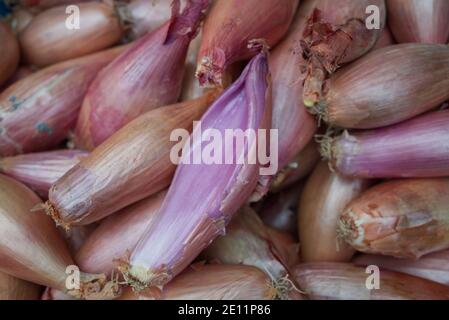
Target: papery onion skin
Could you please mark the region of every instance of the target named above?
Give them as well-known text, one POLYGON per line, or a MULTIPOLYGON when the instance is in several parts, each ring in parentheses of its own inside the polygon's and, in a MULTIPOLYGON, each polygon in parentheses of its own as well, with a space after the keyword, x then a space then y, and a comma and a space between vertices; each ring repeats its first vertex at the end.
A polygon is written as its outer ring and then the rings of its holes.
POLYGON ((259 185, 262 169, 260 162, 240 164, 236 159, 246 158, 260 140, 257 136, 251 141, 246 141, 245 145, 237 151, 232 152, 232 159, 225 164, 224 155, 231 148, 235 151, 235 146, 228 146, 226 151, 221 150, 220 162, 194 164, 190 164, 192 156, 202 152, 204 141, 196 144, 194 136, 204 137, 202 133, 211 128, 216 129, 223 135, 224 130, 256 130, 269 128, 271 116, 271 100, 268 68, 266 54, 262 52, 251 60, 238 80, 224 92, 201 118, 201 127, 196 127, 184 147, 185 151, 163 204, 154 221, 146 231, 129 258, 129 264, 123 265, 121 269, 128 281, 138 288, 158 286, 163 286, 190 264, 202 250, 223 232, 232 215, 247 201, 259 185))
POLYGON ((307 17, 312 11, 313 2, 306 2, 301 4, 288 34, 271 52, 269 58, 269 65, 272 76, 272 87, 273 105, 272 128, 279 130, 279 157, 278 155, 279 168, 282 168, 290 163, 297 154, 311 141, 316 130, 316 121, 307 111, 302 102, 302 98, 303 82, 305 77, 304 68, 306 62, 303 57, 304 52, 300 44, 303 39, 303 32, 307 25, 307 17))
POLYGON ((327 153, 332 167, 341 174, 349 177, 372 178, 440 177, 449 175, 449 155, 447 151, 449 147, 449 110, 444 110, 429 113, 401 123, 387 127, 359 132, 349 133, 345 131, 340 137, 323 140, 323 154, 327 153))
POLYGON ((275 193, 285 189, 310 174, 313 170, 320 159, 320 155, 319 148, 318 144, 312 139, 286 166, 277 173, 272 182, 270 186, 270 191, 275 193))
POLYGON ((92 273, 102 273, 110 275, 118 264, 118 260, 124 257, 133 250, 141 236, 152 221, 154 216, 159 209, 167 192, 163 191, 138 202, 118 212, 102 221, 98 227, 86 240, 76 255, 75 260, 82 270, 92 273))
POLYGON ((0 269, 4 272, 29 281, 58 288, 65 290, 65 268, 73 263, 64 241, 55 227, 47 217, 31 212, 33 208, 42 201, 30 190, 23 185, 8 177, 0 175, 0 195, 3 199, 1 219, 2 234, 0 248, 0 269), (45 261, 42 266, 40 261, 45 261))
POLYGON ((170 160, 170 150, 177 143, 170 141, 170 135, 173 130, 181 128, 191 130, 193 121, 198 120, 215 98, 219 91, 213 91, 206 94, 201 98, 149 111, 131 122, 98 147, 94 151, 54 184, 49 193, 49 204, 53 209, 49 211, 57 223, 67 227, 71 225, 85 225, 101 219, 131 204, 147 197, 165 188, 169 185, 176 167, 170 160))
POLYGON ((66 22, 68 15, 66 12, 66 4, 46 10, 36 15, 25 29, 20 33, 19 40, 24 59, 30 64, 41 67, 76 58, 105 49, 118 42, 123 35, 124 30, 112 5, 91 1, 93 2, 81 3, 77 4, 80 11, 80 29, 75 28, 71 29, 67 27, 66 22))
POLYGON ((88 152, 77 150, 58 150, 36 153, 31 153, 27 154, 1 158, 0 161, 0 172, 20 181, 36 192, 43 198, 47 198, 50 187, 55 182, 61 177, 70 169, 79 162, 79 160, 88 155, 88 152))
POLYGON ((47 150, 57 145, 65 139, 70 129, 74 127, 82 101, 84 95, 90 83, 97 73, 101 69, 122 51, 124 47, 118 47, 76 59, 67 61, 41 70, 13 84, 0 94, 0 110, 1 114, 0 125, 2 130, 0 136, 0 156, 10 156, 18 154, 47 150))
POLYGON ((266 0, 262 1, 254 0, 215 0, 204 23, 200 51, 198 56, 197 75, 200 85, 213 86, 222 86, 222 76, 227 67, 233 63, 253 57, 255 53, 247 47, 249 41, 255 39, 264 39, 271 48, 286 34, 299 2, 298 0, 266 0))
POLYGON ((400 259, 392 257, 379 255, 372 255, 364 254, 356 256, 352 261, 355 265, 361 266, 374 265, 381 267, 379 268, 400 272, 436 282, 449 286, 449 250, 445 250, 426 255, 417 260, 413 259, 400 259))
MULTIPOLYGON (((302 43, 307 59, 307 72, 304 83, 303 97, 304 103, 307 107, 312 107, 319 101, 325 80, 342 65, 350 62, 360 57, 369 51, 376 43, 386 22, 386 6, 384 0, 341 0, 337 2, 332 0, 316 0, 312 3, 316 9, 308 16, 308 25, 304 33, 305 39, 302 43), (376 27, 367 25, 373 22, 372 17, 378 18, 376 27), (374 7, 378 14, 371 15, 374 7)), ((314 108, 310 110, 315 112, 314 108)))
POLYGON ((19 279, 2 272, 0 272, 0 300, 39 300, 40 295, 42 291, 42 287, 27 281, 19 279))
POLYGON ((369 277, 374 275, 372 271, 367 272, 365 268, 359 267, 346 263, 308 263, 298 265, 294 271, 295 278, 300 283, 301 287, 308 295, 313 300, 434 300, 445 300, 449 299, 449 287, 427 280, 396 272, 384 270, 380 270, 379 277, 379 289, 368 289, 367 284, 373 285, 369 277))
POLYGON ((32 191, 22 184, 8 177, 0 175, 0 195, 1 199, 0 222, 1 233, 0 244, 0 271, 4 272, 19 278, 66 292, 74 296, 88 298, 113 296, 116 292, 109 291, 112 287, 100 292, 105 284, 105 276, 97 275, 92 275, 81 273, 80 289, 71 289, 66 287, 66 268, 75 264, 63 239, 49 217, 31 211, 41 205, 41 201, 32 191))
POLYGON ((128 288, 119 299, 122 300, 225 300, 269 300, 274 298, 274 291, 270 286, 270 280, 266 274, 254 267, 239 265, 194 265, 189 267, 172 281, 160 292, 156 290, 152 290, 147 294, 143 292, 139 294, 128 288))
POLYGON ((341 177, 337 174, 330 171, 326 162, 321 162, 315 169, 309 178, 306 184, 299 203, 298 212, 298 231, 301 247, 301 260, 305 262, 317 262, 321 261, 336 262, 344 262, 349 261, 354 253, 353 249, 338 238, 337 234, 338 218, 345 208, 347 204, 361 194, 368 186, 368 181, 361 179, 353 179, 341 177))
MULTIPOLYGON (((331 0, 315 0, 314 5, 319 12, 320 23, 328 25, 332 31, 325 35, 329 38, 319 39, 314 39, 311 50, 317 54, 324 54, 323 58, 329 58, 326 54, 344 54, 336 59, 326 62, 342 64, 350 62, 360 57, 367 52, 374 46, 382 31, 385 25, 386 17, 386 8, 384 0, 363 0, 359 1, 347 0, 341 0, 338 2, 331 0), (380 23, 378 28, 368 29, 366 25, 368 14, 366 10, 369 5, 375 5, 379 10, 379 15, 380 23), (338 39, 345 41, 345 37, 339 37, 339 30, 347 33, 351 39, 347 42, 344 51, 337 51, 343 49, 338 46, 339 44, 335 48, 331 47, 336 44, 331 42, 338 39), (333 48, 337 52, 329 52, 326 50, 333 48)), ((314 35, 315 36, 323 36, 323 34, 314 35)), ((322 32, 325 30, 318 30, 322 32)))
POLYGON ((426 254, 449 248, 449 186, 449 178, 433 179, 411 179, 395 180, 383 183, 371 188, 349 204, 339 219, 339 234, 352 246, 359 251, 367 253, 380 254, 403 258, 411 258, 416 259, 426 254))
POLYGON ((75 144, 80 148, 91 150, 103 142, 114 133, 126 124, 141 114, 150 110, 177 102, 181 91, 185 60, 189 44, 195 34, 210 0, 191 0, 181 14, 180 9, 180 1, 176 0, 174 4, 172 18, 159 28, 138 40, 127 50, 100 72, 91 85, 84 99, 75 133, 75 144))
POLYGON ((19 64, 20 54, 18 42, 14 34, 9 26, 4 22, 0 20, 0 42, 2 46, 2 56, 0 60, 0 86, 13 74, 19 64))
POLYGON ((382 127, 400 122, 437 107, 443 102, 449 98, 449 76, 449 47, 445 45, 423 44, 398 44, 373 51, 350 65, 338 71, 328 80, 328 91, 321 102, 322 106, 319 112, 325 121, 334 126, 345 128, 366 129, 382 127))
POLYGON ((268 226, 282 232, 287 233, 297 239, 297 208, 298 200, 303 190, 304 184, 302 181, 293 185, 286 189, 274 194, 268 194, 266 198, 263 199, 255 205, 256 210, 259 214, 263 222, 268 226))
POLYGON ((445 0, 429 0, 425 1, 417 0, 387 0, 388 12, 388 23, 396 39, 400 43, 418 42, 425 43, 438 43, 443 44, 447 43, 449 36, 449 3, 445 0))
POLYGON ((288 257, 285 250, 281 251, 277 248, 270 235, 268 229, 252 209, 245 207, 238 212, 228 225, 226 235, 220 236, 213 241, 201 254, 201 258, 214 263, 229 264, 254 266, 265 272, 274 283, 289 275, 287 264, 288 257))

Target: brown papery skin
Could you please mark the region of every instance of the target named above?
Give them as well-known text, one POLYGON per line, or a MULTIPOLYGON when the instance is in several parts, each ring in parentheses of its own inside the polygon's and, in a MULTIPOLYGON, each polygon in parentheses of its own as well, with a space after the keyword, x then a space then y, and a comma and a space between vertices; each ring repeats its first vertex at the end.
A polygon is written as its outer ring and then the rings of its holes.
POLYGON ((306 62, 303 57, 303 50, 300 43, 303 39, 303 33, 306 26, 308 16, 313 10, 313 2, 309 1, 301 4, 288 34, 271 53, 268 60, 272 79, 272 128, 278 130, 279 140, 279 168, 282 168, 290 163, 293 159, 311 140, 316 130, 316 123, 314 118, 307 111, 302 102, 302 96, 303 84, 305 76, 304 69, 306 62))
POLYGON ((80 249, 74 259, 83 271, 94 273, 103 273, 110 275, 115 268, 119 259, 125 259, 134 248, 145 230, 151 222, 153 217, 159 209, 165 196, 166 192, 164 191, 138 202, 118 212, 102 221, 97 229, 89 236, 80 249))
MULTIPOLYGON (((198 98, 204 94, 209 90, 213 90, 214 89, 201 86, 195 77, 196 69, 196 62, 200 44, 201 42, 201 32, 197 37, 191 41, 187 55, 183 80, 180 101, 186 101, 198 98)), ((231 85, 239 77, 245 66, 244 60, 230 65, 224 73, 222 79, 222 88, 224 89, 231 85)))
POLYGON ((349 261, 354 253, 353 249, 338 238, 337 233, 338 219, 348 203, 361 194, 368 186, 368 180, 344 178, 330 171, 326 162, 321 162, 316 168, 308 180, 301 197, 298 210, 298 231, 301 247, 301 260, 305 262, 317 262, 321 261, 336 262, 344 262, 349 261))
POLYGON ((21 33, 29 24, 32 20, 34 16, 32 12, 29 10, 22 8, 16 8, 11 14, 11 19, 12 19, 10 23, 11 27, 13 30, 17 35, 21 33))
POLYGON ((274 299, 274 290, 270 286, 270 280, 265 273, 254 267, 239 265, 199 265, 198 264, 189 267, 182 273, 165 286, 161 292, 152 289, 138 293, 129 288, 127 288, 119 299, 122 300, 227 300, 267 300, 274 299))
POLYGON ((39 300, 41 292, 43 288, 37 285, 14 277, 0 271, 0 300, 39 300))
POLYGON ((362 266, 375 265, 381 268, 404 273, 443 284, 449 286, 449 250, 445 250, 426 255, 417 260, 415 259, 400 259, 388 256, 363 254, 355 257, 352 262, 357 265, 362 266))
POLYGON ((146 113, 134 120, 117 132, 97 148, 87 157, 54 184, 49 193, 49 200, 53 210, 49 211, 57 223, 67 227, 71 225, 85 225, 103 218, 131 204, 147 197, 163 189, 169 185, 175 170, 175 166, 170 160, 170 148, 177 143, 169 141, 172 130, 182 128, 190 130, 194 121, 199 119, 216 97, 218 91, 212 91, 195 100, 155 109, 146 113))
POLYGON ((339 223, 339 232, 346 241, 357 250, 368 253, 388 255, 400 258, 412 258, 416 259, 426 254, 449 248, 449 178, 440 178, 438 179, 422 179, 396 180, 380 184, 371 188, 349 204, 340 218, 339 223))
POLYGON ((312 300, 441 300, 445 300, 449 299, 449 287, 427 280, 396 272, 381 270, 379 274, 379 289, 368 289, 367 284, 373 284, 368 277, 375 275, 371 271, 367 273, 365 268, 357 267, 347 263, 308 263, 299 265, 294 269, 294 274, 296 279, 312 300))
POLYGON ((299 2, 298 0, 266 0, 262 1, 256 0, 215 0, 207 16, 203 29, 200 51, 198 56, 197 75, 201 85, 214 86, 222 86, 222 75, 229 65, 235 62, 251 58, 258 52, 248 48, 248 41, 255 39, 264 39, 270 48, 277 44, 286 33, 293 18, 299 2))
POLYGON ((334 63, 338 64, 333 66, 337 68, 339 64, 348 63, 358 58, 367 52, 374 46, 384 27, 386 18, 386 8, 384 0, 360 0, 356 1, 350 0, 341 0, 337 1, 331 0, 314 0, 314 7, 320 11, 321 24, 326 24, 332 29, 331 33, 326 35, 328 38, 321 39, 317 43, 313 43, 311 50, 317 54, 322 54, 322 58, 330 58, 329 54, 343 54, 335 58, 338 60, 331 60, 326 62, 334 63), (365 9, 370 5, 374 5, 379 9, 380 29, 367 29, 365 21, 368 16, 365 9), (332 43, 338 39, 343 43, 332 43), (341 35, 339 31, 343 31, 346 35, 341 35), (336 52, 328 52, 329 48, 336 52), (339 47, 344 44, 345 47, 339 47), (350 39, 347 39, 348 35, 350 39))
POLYGON ((66 138, 69 131, 75 126, 76 120, 83 97, 89 85, 98 72, 108 63, 122 51, 124 47, 118 47, 112 49, 54 65, 36 72, 13 84, 0 94, 0 110, 1 114, 0 125, 2 129, 0 136, 0 156, 10 156, 18 154, 47 150, 57 145, 66 138))
POLYGON ((386 8, 384 0, 341 0, 337 1, 331 0, 315 0, 313 4, 316 10, 308 16, 308 26, 304 33, 305 40, 302 44, 305 48, 308 63, 303 95, 305 105, 312 108, 321 98, 325 79, 343 64, 348 63, 360 57, 369 51, 374 46, 380 35, 386 20, 386 8), (379 26, 373 29, 367 29, 367 22, 371 22, 366 11, 370 5, 376 6, 379 11, 379 26))
POLYGON ((0 38, 1 48, 0 71, 0 86, 13 74, 17 67, 19 62, 20 57, 19 46, 16 38, 10 27, 4 22, 0 20, 0 38))
POLYGON ((0 239, 0 270, 16 277, 43 285, 49 286, 66 291, 65 283, 67 275, 65 271, 67 266, 74 264, 66 245, 50 218, 30 211, 37 205, 42 202, 30 189, 8 177, 0 175, 0 225, 2 237, 0 239))
POLYGON ((20 34, 19 40, 23 55, 25 60, 30 64, 42 67, 52 64, 75 58, 107 48, 118 42, 123 35, 124 32, 117 15, 113 6, 105 3, 91 2, 77 4, 80 11, 80 28, 69 29, 66 25, 66 21, 68 16, 66 12, 66 5, 55 7, 44 11, 34 17, 29 25, 20 34))
POLYGON ((423 44, 401 44, 387 47, 373 51, 352 64, 338 71, 329 79, 328 90, 321 103, 322 110, 318 111, 329 124, 336 127, 363 129, 382 127, 403 121, 436 107, 449 98, 449 47, 445 45, 423 44))
POLYGON ((438 43, 443 44, 447 42, 449 37, 449 2, 446 0, 387 0, 388 12, 388 22, 396 40, 400 43, 418 42, 425 43, 438 43))
POLYGON ((295 183, 302 179, 311 173, 320 159, 320 156, 318 144, 312 139, 309 142, 284 168, 277 173, 275 177, 270 186, 270 192, 278 192, 285 189, 295 183))

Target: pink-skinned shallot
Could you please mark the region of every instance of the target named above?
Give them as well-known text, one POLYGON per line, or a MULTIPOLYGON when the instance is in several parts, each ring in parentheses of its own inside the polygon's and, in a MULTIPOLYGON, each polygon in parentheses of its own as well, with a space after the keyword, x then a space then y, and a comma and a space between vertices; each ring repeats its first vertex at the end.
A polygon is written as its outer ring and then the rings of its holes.
POLYGON ((70 130, 74 128, 82 101, 90 83, 101 69, 115 58, 125 47, 121 46, 83 57, 56 64, 40 70, 14 83, 0 94, 0 157, 47 150, 56 146, 66 138, 70 130))
POLYGON ((149 110, 177 102, 181 92, 185 61, 190 41, 195 37, 204 13, 208 6, 210 0, 189 0, 181 14, 179 0, 174 0, 172 18, 155 31, 149 33, 134 43, 103 70, 98 75, 89 88, 82 105, 75 132, 75 143, 78 147, 90 150, 102 143, 114 133, 133 119, 149 110))
POLYGON ((268 275, 272 282, 273 288, 277 290, 277 298, 282 299, 287 299, 291 298, 298 299, 301 295, 291 278, 288 264, 290 251, 288 247, 296 245, 291 237, 289 243, 279 249, 273 240, 270 231, 263 223, 255 212, 250 207, 245 207, 238 211, 228 226, 226 235, 220 236, 201 254, 201 258, 212 263, 229 264, 240 264, 257 267, 268 275))
POLYGON ((261 164, 261 158, 255 159, 256 148, 268 136, 267 131, 253 135, 239 144, 234 134, 227 142, 217 144, 225 134, 225 130, 236 132, 248 130, 259 133, 259 129, 266 129, 270 127, 271 113, 271 100, 267 59, 265 53, 261 52, 251 60, 238 80, 232 85, 218 98, 201 119, 200 124, 196 126, 184 146, 181 161, 177 168, 176 173, 163 204, 153 221, 129 257, 129 262, 122 265, 121 269, 128 282, 138 289, 165 285, 191 263, 201 251, 219 235, 224 233, 227 224, 233 215, 250 197, 255 191, 262 174, 269 174, 269 170, 261 164), (208 159, 208 153, 216 155, 212 159, 208 159), (211 138, 212 131, 216 137, 211 138), (212 145, 215 152, 209 149, 212 145))
POLYGON ((215 0, 204 24, 196 74, 201 85, 210 86, 221 86, 224 71, 233 63, 253 57, 255 52, 247 48, 248 42, 254 39, 265 39, 270 47, 279 42, 286 33, 295 14, 299 0, 261 0, 215 0))
POLYGON ((21 279, 60 290, 75 297, 88 299, 109 298, 116 296, 118 288, 115 283, 106 281, 106 275, 97 275, 80 272, 80 286, 67 286, 67 268, 76 266, 63 239, 49 217, 32 212, 41 204, 41 200, 27 187, 11 178, 0 175, 0 229, 2 237, 0 237, 0 271, 4 272, 21 279))
POLYGON ((449 39, 449 2, 445 0, 387 0, 388 14, 388 23, 393 33, 396 40, 400 43, 420 42, 423 43, 436 43, 445 44, 449 39))
POLYGON ((0 159, 0 172, 14 178, 28 186, 43 198, 47 198, 50 187, 54 183, 75 165, 84 157, 88 155, 88 152, 77 150, 58 150, 51 151, 18 155, 10 157, 5 157, 0 159))
POLYGON ((132 121, 99 146, 83 159, 56 182, 49 191, 49 200, 46 204, 46 213, 51 215, 56 223, 67 228, 74 225, 85 225, 101 219, 133 203, 143 199, 166 188, 171 182, 176 166, 170 159, 170 154, 173 147, 179 144, 170 138, 173 131, 183 129, 190 133, 193 121, 198 120, 218 95, 219 90, 214 90, 197 99, 155 109, 140 116, 132 121))
POLYGON ((127 207, 102 221, 95 231, 87 238, 74 258, 82 270, 93 273, 103 273, 111 276, 117 266, 120 259, 133 250, 140 238, 143 236, 144 232, 150 224, 159 209, 167 192, 163 191, 156 194, 127 207))
POLYGON ((442 110, 428 113, 398 124, 382 128, 357 132, 344 131, 340 136, 333 138, 325 138, 322 142, 322 155, 329 160, 332 168, 344 176, 364 178, 417 178, 449 176, 449 116, 449 110, 442 110))
POLYGON ((301 44, 304 48, 307 59, 307 70, 304 83, 303 97, 305 106, 310 107, 316 104, 325 81, 332 73, 342 65, 350 62, 360 57, 369 51, 375 44, 379 38, 386 21, 386 6, 384 0, 342 0, 338 1, 330 0, 316 0, 311 2, 315 9, 309 16, 307 27, 304 32, 304 39, 301 44))

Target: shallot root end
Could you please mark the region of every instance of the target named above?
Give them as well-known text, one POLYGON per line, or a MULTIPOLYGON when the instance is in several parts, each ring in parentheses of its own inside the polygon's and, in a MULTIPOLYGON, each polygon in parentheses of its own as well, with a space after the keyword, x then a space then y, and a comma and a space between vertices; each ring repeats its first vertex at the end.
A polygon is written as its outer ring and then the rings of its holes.
POLYGON ((44 210, 46 214, 50 216, 54 221, 56 225, 62 227, 66 232, 70 231, 70 224, 61 219, 61 218, 58 211, 50 201, 46 201, 44 204, 40 204, 40 208, 44 210))
POLYGON ((209 88, 219 87, 220 89, 222 86, 222 79, 223 69, 213 63, 211 58, 207 56, 203 56, 198 66, 195 75, 198 79, 201 86, 209 88))
POLYGON ((168 273, 160 273, 156 274, 152 272, 148 269, 144 267, 140 266, 129 266, 131 264, 122 262, 118 267, 118 269, 122 274, 124 278, 126 283, 132 287, 134 291, 142 291, 150 287, 158 287, 160 288, 170 280, 170 277, 168 273))
POLYGON ((363 241, 364 235, 363 228, 357 225, 356 221, 353 217, 355 216, 353 212, 349 210, 342 214, 338 222, 337 235, 337 239, 342 239, 346 242, 351 245, 356 245, 363 241))
POLYGON ((68 294, 80 299, 93 300, 98 300, 113 299, 119 296, 121 292, 121 289, 116 279, 112 279, 111 281, 106 281, 106 276, 102 274, 98 275, 82 274, 82 280, 80 284, 80 288, 78 289, 68 291, 68 294))
POLYGON ((270 299, 283 300, 289 300, 290 298, 290 294, 293 290, 301 294, 305 294, 305 292, 304 292, 297 288, 297 287, 288 277, 288 275, 285 276, 277 280, 272 280, 270 285, 269 296, 270 294, 270 299))

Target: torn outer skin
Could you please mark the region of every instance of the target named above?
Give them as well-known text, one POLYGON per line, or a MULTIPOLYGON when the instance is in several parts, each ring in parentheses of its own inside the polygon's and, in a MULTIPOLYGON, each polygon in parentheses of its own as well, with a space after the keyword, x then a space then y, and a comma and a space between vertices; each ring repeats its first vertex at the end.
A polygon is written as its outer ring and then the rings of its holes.
MULTIPOLYGON (((235 212, 246 202, 257 186, 259 177, 260 164, 187 164, 181 163, 178 167, 173 181, 163 204, 154 221, 149 227, 131 254, 128 265, 122 265, 121 269, 127 281, 137 289, 164 285, 189 265, 205 247, 211 243, 217 236, 225 233, 225 227, 235 212)), ((202 129, 215 128, 222 132, 226 129, 266 129, 270 127, 271 119, 271 98, 266 53, 262 52, 252 59, 238 80, 221 95, 202 118, 202 129)), ((253 143, 244 147, 240 154, 236 155, 233 162, 241 156, 248 154, 257 145, 253 143)), ((197 143, 183 156, 186 160, 202 146, 197 143)), ((190 145, 189 140, 185 145, 190 145)))
POLYGON ((343 64, 353 61, 367 52, 373 47, 378 39, 385 24, 385 5, 381 2, 380 16, 381 24, 379 29, 371 30, 367 28, 361 14, 359 5, 354 5, 350 13, 337 12, 335 15, 331 12, 325 12, 331 9, 328 5, 324 5, 324 12, 316 8, 310 17, 308 22, 308 26, 304 32, 304 40, 302 44, 304 48, 306 58, 308 59, 308 67, 307 74, 304 85, 304 106, 311 108, 312 113, 325 117, 325 113, 322 112, 322 106, 319 106, 326 92, 326 80, 333 73, 343 64), (333 18, 342 23, 338 25, 334 21, 330 23, 328 20, 333 18))
POLYGON ((358 251, 368 253, 388 255, 400 258, 410 258, 417 259, 426 254, 449 248, 449 216, 447 208, 449 204, 449 180, 445 178, 436 178, 432 179, 410 179, 394 180, 374 186, 352 202, 350 204, 340 218, 338 231, 341 237, 358 251))
POLYGON ((215 1, 208 16, 205 20, 202 37, 196 74, 201 86, 210 87, 223 87, 223 73, 234 62, 251 59, 255 54, 253 50, 248 50, 247 43, 253 39, 264 38, 269 46, 274 46, 281 40, 288 30, 297 8, 299 0, 266 0, 262 1, 252 0, 228 0, 226 1, 215 1))

